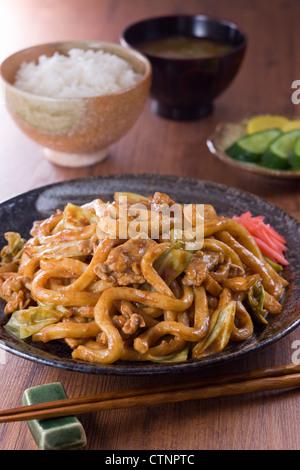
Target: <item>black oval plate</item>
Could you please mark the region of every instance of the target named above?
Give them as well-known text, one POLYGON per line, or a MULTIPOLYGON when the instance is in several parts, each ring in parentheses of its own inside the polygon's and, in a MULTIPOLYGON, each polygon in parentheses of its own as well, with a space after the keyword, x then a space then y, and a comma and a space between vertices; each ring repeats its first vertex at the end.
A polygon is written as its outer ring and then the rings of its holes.
POLYGON ((3 328, 9 318, 3 313, 4 301, 0 305, 0 347, 20 357, 47 365, 75 371, 97 374, 132 375, 159 374, 190 371, 203 367, 231 360, 269 345, 295 329, 300 323, 300 223, 288 214, 277 207, 249 193, 233 188, 205 181, 171 176, 139 175, 117 175, 111 176, 80 179, 45 186, 15 197, 0 204, 0 244, 5 243, 3 236, 6 231, 16 231, 27 239, 33 222, 47 217, 56 212, 57 207, 62 209, 67 203, 84 204, 98 197, 104 200, 111 200, 115 191, 135 192, 146 195, 152 194, 156 191, 165 192, 178 202, 185 204, 190 202, 212 204, 219 214, 230 217, 250 210, 253 215, 265 215, 267 220, 277 231, 285 236, 289 250, 287 254, 289 264, 285 274, 290 283, 283 300, 283 311, 280 315, 268 316, 269 324, 265 327, 256 327, 255 332, 247 341, 229 346, 222 352, 197 360, 189 360, 183 363, 175 363, 171 364, 118 362, 111 365, 95 364, 72 359, 71 351, 64 342, 55 341, 44 344, 20 340, 11 335, 3 328))

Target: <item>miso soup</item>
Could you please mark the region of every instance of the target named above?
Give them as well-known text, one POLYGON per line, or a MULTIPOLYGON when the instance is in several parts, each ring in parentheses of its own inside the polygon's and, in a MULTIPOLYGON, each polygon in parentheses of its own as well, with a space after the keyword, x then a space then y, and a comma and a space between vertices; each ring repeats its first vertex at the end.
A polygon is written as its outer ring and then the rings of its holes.
POLYGON ((232 50, 232 46, 223 43, 212 39, 194 37, 182 36, 176 35, 143 42, 139 45, 139 49, 144 53, 168 58, 183 59, 189 59, 202 58, 224 54, 232 50))

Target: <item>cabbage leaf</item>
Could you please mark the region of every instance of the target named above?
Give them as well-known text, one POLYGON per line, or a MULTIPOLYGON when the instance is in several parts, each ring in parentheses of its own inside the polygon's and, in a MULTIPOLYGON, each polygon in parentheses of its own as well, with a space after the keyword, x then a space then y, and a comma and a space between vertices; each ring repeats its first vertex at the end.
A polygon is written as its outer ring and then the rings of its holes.
POLYGON ((20 260, 26 240, 22 238, 20 234, 16 232, 7 232, 4 236, 7 241, 7 245, 3 247, 0 254, 1 258, 1 265, 12 263, 16 263, 20 260))
POLYGON ((247 305, 253 318, 258 322, 264 324, 268 324, 268 321, 266 319, 267 312, 264 308, 265 291, 261 281, 258 280, 250 286, 247 296, 247 305))
POLYGON ((63 225, 64 229, 72 229, 81 228, 89 225, 98 223, 98 218, 96 214, 89 210, 85 208, 69 203, 64 207, 63 218, 63 225))
POLYGON ((9 332, 21 339, 24 339, 31 336, 46 326, 52 324, 57 323, 68 311, 65 307, 50 305, 41 305, 34 307, 30 307, 26 309, 15 311, 11 316, 4 328, 9 332))

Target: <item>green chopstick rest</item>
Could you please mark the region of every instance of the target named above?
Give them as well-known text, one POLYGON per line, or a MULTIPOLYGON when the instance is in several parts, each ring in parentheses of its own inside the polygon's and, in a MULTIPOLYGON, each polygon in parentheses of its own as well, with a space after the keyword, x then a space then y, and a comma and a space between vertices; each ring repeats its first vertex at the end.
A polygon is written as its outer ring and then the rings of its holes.
MULTIPOLYGON (((86 435, 83 426, 75 416, 67 416, 65 417, 59 417, 55 418, 31 420, 27 422, 32 435, 37 445, 40 450, 69 450, 78 449, 83 447, 87 444, 86 435)), ((23 406, 58 400, 67 398, 64 388, 61 383, 56 382, 30 388, 26 389, 22 398, 22 404, 23 406)))

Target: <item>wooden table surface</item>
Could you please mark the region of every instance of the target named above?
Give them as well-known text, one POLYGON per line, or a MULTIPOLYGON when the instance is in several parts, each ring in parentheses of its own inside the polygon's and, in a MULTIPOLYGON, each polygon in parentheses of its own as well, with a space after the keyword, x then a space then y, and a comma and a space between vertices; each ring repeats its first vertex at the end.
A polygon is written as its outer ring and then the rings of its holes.
MULTIPOLYGON (((205 119, 187 122, 165 120, 151 113, 149 99, 143 113, 133 129, 118 143, 111 148, 110 158, 94 167, 79 169, 68 169, 52 165, 43 156, 42 149, 22 134, 9 117, 2 100, 0 107, 0 140, 1 146, 0 197, 1 201, 20 193, 49 183, 94 175, 133 173, 150 173, 179 175, 213 181, 249 191, 277 205, 300 220, 300 200, 299 181, 280 182, 230 168, 210 155, 205 143, 206 139, 220 121, 237 119, 247 114, 264 112, 300 116, 300 107, 291 102, 292 82, 300 78, 299 57, 300 43, 299 26, 300 4, 298 0, 202 0, 63 0, 1 0, 0 5, 0 60, 20 49, 42 42, 73 39, 103 40, 117 42, 123 29, 130 23, 149 16, 173 13, 200 13, 235 21, 246 31, 249 37, 249 46, 242 69, 232 85, 215 103, 214 113, 205 119)), ((88 442, 85 450, 129 450, 266 449, 294 450, 300 447, 300 417, 298 392, 264 393, 174 404, 81 415, 80 419, 86 431, 88 442)), ((58 381, 62 382, 69 397, 74 396, 169 382, 170 377, 124 377, 88 375, 41 365, 2 351, 0 358, 0 386, 1 408, 20 406, 23 391, 28 387, 58 381)), ((234 372, 290 362, 296 342, 300 340, 300 328, 260 352, 223 366, 216 367, 210 372, 215 375, 225 372, 234 372)), ((10 423, 0 427, 0 450, 33 450, 37 448, 25 423, 10 423)))

